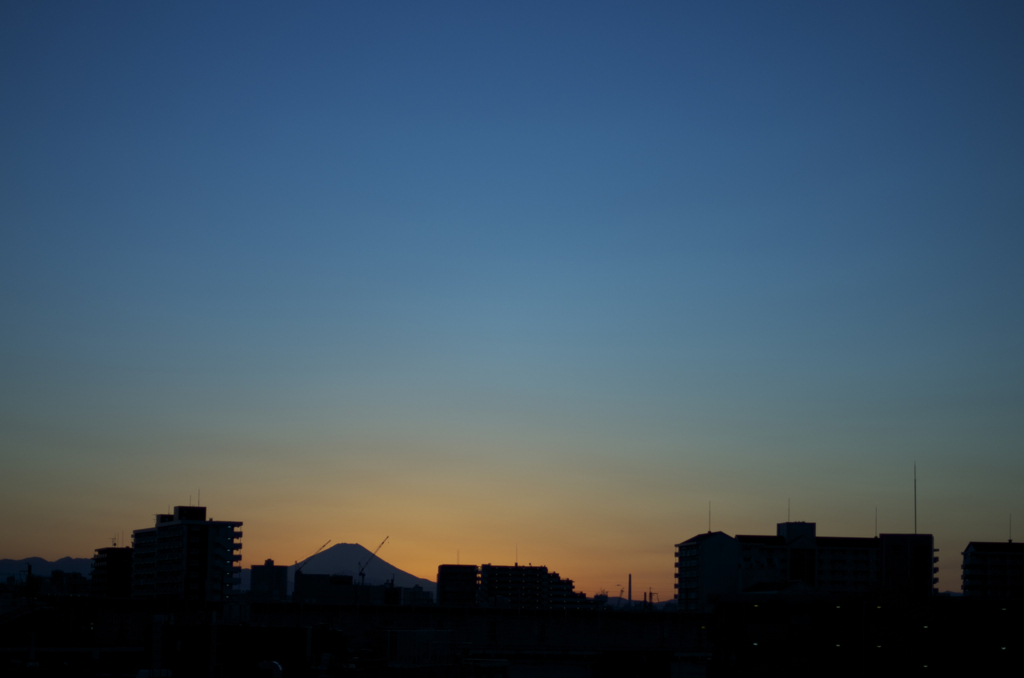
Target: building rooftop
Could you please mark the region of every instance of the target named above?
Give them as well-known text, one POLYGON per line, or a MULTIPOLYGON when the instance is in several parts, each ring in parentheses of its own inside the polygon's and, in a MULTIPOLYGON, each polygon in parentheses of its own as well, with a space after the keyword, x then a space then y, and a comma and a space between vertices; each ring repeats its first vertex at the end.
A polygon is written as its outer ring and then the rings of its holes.
POLYGON ((977 552, 986 552, 995 553, 993 552, 1005 553, 1024 554, 1024 543, 1013 543, 1011 540, 1006 542, 970 542, 965 550, 973 550, 977 552))

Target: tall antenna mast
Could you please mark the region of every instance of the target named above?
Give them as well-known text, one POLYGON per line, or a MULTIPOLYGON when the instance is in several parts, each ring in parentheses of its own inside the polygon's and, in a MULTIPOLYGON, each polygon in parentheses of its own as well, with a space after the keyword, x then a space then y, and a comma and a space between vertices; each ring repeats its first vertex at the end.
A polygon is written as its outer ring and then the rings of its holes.
POLYGON ((917 535, 917 502, 916 479, 916 462, 914 462, 914 521, 914 534, 917 535))

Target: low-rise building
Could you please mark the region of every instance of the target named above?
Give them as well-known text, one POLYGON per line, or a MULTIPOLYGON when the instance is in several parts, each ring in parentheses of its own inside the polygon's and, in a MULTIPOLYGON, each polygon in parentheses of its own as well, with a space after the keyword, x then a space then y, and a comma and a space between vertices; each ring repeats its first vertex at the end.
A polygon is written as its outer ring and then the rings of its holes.
POLYGON ((287 602, 288 567, 284 566, 275 566, 273 559, 267 559, 263 566, 255 565, 251 566, 250 593, 250 599, 254 602, 287 602))
POLYGON ((584 594, 575 592, 572 580, 563 578, 543 566, 503 566, 486 564, 478 567, 473 565, 440 565, 438 573, 438 603, 442 605, 478 605, 486 607, 506 607, 520 609, 562 609, 582 606, 588 604, 584 594))

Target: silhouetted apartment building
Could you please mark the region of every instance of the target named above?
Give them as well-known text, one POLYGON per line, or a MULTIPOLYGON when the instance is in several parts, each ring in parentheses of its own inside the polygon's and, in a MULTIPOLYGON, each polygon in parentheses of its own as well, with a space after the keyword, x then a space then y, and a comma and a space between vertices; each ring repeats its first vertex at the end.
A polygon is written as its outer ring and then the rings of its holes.
POLYGON ((938 558, 934 556, 933 535, 885 534, 872 538, 818 537, 815 523, 789 522, 778 524, 776 535, 738 535, 733 537, 719 531, 701 534, 676 545, 676 575, 677 602, 681 610, 708 610, 716 597, 744 592, 814 591, 828 593, 857 593, 883 591, 904 595, 928 595, 934 592, 938 558))
POLYGON ((287 591, 287 566, 275 566, 273 559, 267 559, 263 565, 252 565, 251 570, 251 580, 250 599, 255 602, 287 602, 288 598, 287 591))
POLYGON ((132 596, 132 566, 133 550, 129 547, 108 547, 95 550, 92 566, 91 581, 91 592, 93 596, 111 598, 127 598, 132 596))
POLYGON ((441 565, 438 572, 438 603, 442 605, 478 605, 488 607, 507 607, 521 609, 560 609, 585 605, 587 601, 584 594, 574 592, 573 580, 564 579, 542 566, 499 566, 487 564, 481 566, 441 565))
POLYGON ((479 568, 474 565, 447 565, 439 565, 437 579, 437 601, 439 605, 454 606, 473 606, 477 604, 477 596, 479 585, 479 568))
POLYGON ((964 596, 973 597, 1024 597, 1024 544, 1009 542, 970 542, 962 555, 962 587, 964 596))
POLYGON ((177 506, 172 514, 157 514, 155 527, 133 531, 133 568, 132 593, 133 597, 204 601, 224 601, 233 597, 240 582, 241 522, 206 520, 206 507, 187 507, 177 506))

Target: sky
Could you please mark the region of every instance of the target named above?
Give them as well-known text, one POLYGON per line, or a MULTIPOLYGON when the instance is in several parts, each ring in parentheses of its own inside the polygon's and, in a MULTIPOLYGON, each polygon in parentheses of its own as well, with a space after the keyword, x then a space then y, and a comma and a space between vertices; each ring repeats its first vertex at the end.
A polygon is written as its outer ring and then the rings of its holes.
POLYGON ((917 465, 917 530, 935 534, 942 590, 960 590, 960 553, 969 541, 1007 540, 1012 514, 1024 526, 1024 60, 1024 8, 1018 3, 604 2, 32 3, 0 4, 0 515, 0 557, 89 557, 116 535, 152 525, 154 514, 201 499, 214 519, 244 521, 243 565, 300 560, 328 539, 373 547, 388 536, 381 558, 430 580, 443 562, 547 565, 589 594, 633 587, 673 597, 674 545, 710 528, 733 534, 770 534, 787 518, 817 522, 818 535, 871 537, 878 532, 914 532, 913 464, 917 465))

